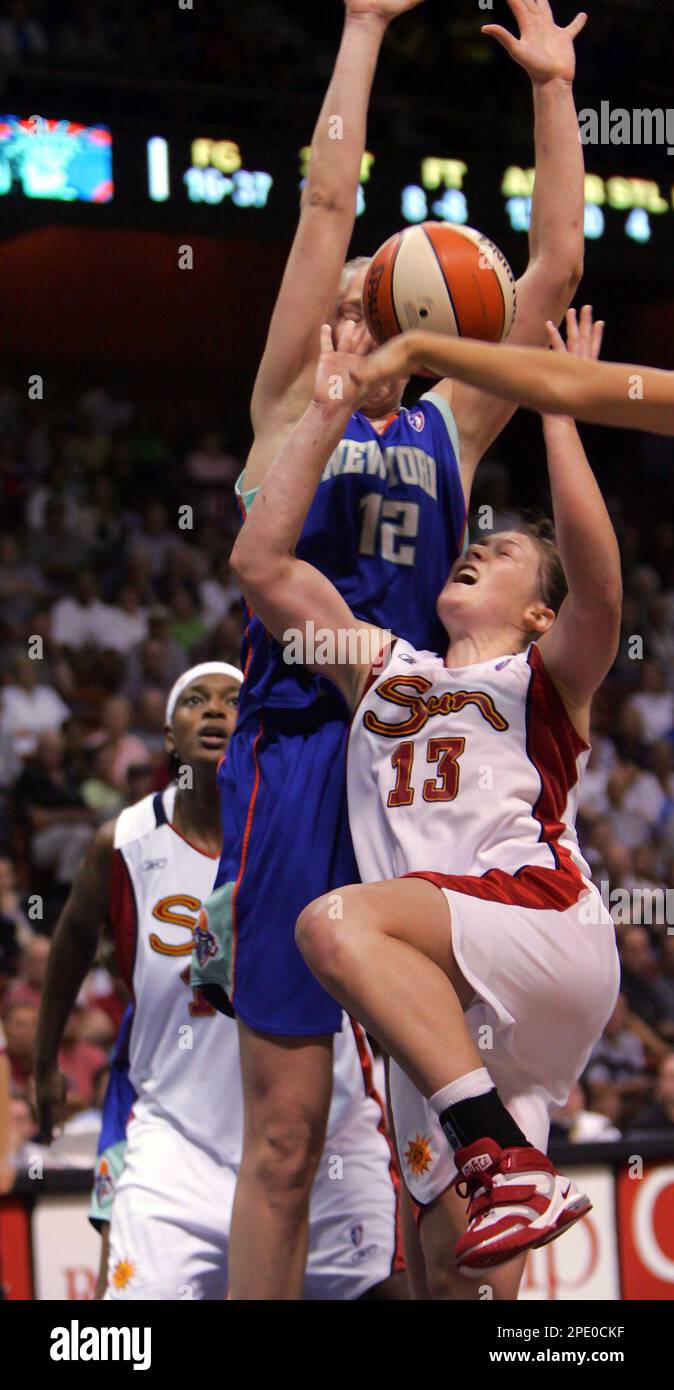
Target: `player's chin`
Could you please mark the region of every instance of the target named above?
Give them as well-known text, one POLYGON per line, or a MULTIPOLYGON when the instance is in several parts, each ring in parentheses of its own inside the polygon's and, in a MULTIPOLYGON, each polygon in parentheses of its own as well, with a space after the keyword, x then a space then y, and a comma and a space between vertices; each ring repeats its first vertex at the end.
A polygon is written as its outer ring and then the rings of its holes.
POLYGON ((209 765, 217 765, 225 753, 228 745, 228 738, 207 743, 201 740, 197 740, 189 761, 193 764, 208 766, 209 765))
POLYGON ((372 414, 377 412, 384 413, 398 408, 402 393, 400 382, 389 381, 372 388, 360 407, 365 413, 372 414))

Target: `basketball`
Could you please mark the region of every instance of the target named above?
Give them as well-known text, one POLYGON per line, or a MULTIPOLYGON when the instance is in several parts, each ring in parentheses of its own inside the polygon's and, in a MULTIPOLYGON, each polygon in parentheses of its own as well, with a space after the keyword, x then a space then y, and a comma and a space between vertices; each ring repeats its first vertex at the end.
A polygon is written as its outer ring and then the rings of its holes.
POLYGON ((507 260, 495 244, 473 228, 428 221, 395 233, 376 252, 369 267, 363 290, 363 305, 366 322, 373 337, 380 343, 406 330, 421 328, 450 335, 499 342, 507 337, 515 317, 516 303, 515 279, 507 260))

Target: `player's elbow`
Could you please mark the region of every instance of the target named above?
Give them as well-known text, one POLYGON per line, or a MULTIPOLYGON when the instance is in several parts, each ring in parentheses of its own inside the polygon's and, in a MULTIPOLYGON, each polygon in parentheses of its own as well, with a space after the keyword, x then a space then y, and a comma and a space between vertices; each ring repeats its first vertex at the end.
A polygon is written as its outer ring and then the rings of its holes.
POLYGON ((300 203, 302 215, 333 216, 340 216, 350 211, 352 216, 356 193, 354 189, 351 201, 348 195, 348 190, 319 176, 310 176, 303 189, 300 203))
POLYGON ((261 593, 269 592, 278 584, 282 570, 284 557, 275 555, 273 551, 251 541, 245 536, 245 527, 234 545, 230 558, 230 569, 246 599, 261 593))
POLYGON ((573 241, 567 248, 561 247, 557 249, 557 254, 540 257, 540 274, 544 277, 545 291, 550 311, 544 316, 558 323, 572 303, 580 285, 584 274, 584 259, 582 247, 577 247, 573 241))

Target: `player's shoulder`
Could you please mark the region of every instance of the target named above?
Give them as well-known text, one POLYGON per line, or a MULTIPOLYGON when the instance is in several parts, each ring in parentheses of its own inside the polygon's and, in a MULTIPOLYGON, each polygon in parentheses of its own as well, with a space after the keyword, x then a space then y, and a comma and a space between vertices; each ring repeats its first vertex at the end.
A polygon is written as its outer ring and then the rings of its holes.
POLYGON ((172 808, 172 801, 175 795, 175 788, 169 787, 163 792, 152 793, 133 805, 126 808, 119 814, 114 824, 113 844, 115 849, 120 849, 126 846, 168 823, 172 808))

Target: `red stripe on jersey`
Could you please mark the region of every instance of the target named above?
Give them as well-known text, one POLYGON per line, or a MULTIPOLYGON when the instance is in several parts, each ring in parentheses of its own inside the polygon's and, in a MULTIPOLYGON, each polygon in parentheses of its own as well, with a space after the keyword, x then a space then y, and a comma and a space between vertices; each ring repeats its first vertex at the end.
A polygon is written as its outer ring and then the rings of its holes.
POLYGON ((379 1132, 386 1140, 390 1153, 389 1172, 395 1195, 395 1237, 394 1250, 391 1267, 391 1274, 405 1271, 406 1267, 404 1256, 402 1240, 400 1201, 401 1197, 401 1182, 394 1148, 389 1131, 385 1107, 381 1098, 375 1087, 371 1059, 367 1046, 363 1029, 355 1019, 349 1018, 358 1052, 366 1095, 376 1103, 380 1112, 380 1119, 377 1127, 379 1132))
POLYGON ((527 658, 532 674, 528 693, 526 715, 527 753, 540 778, 541 790, 532 814, 540 825, 539 841, 549 844, 558 866, 580 877, 568 850, 558 842, 566 827, 563 818, 570 790, 578 781, 577 758, 589 748, 573 726, 560 695, 550 678, 535 642, 531 647, 527 658))
POLYGON ((264 724, 261 718, 259 730, 253 742, 252 753, 254 768, 254 780, 248 806, 243 838, 239 868, 232 895, 231 905, 232 923, 232 938, 231 993, 230 1004, 234 1004, 235 972, 238 931, 237 924, 237 897, 246 864, 249 840, 260 780, 260 771, 257 753, 258 745, 264 733, 264 724))
POLYGON ((138 916, 135 895, 127 864, 120 850, 116 849, 113 854, 111 871, 110 916, 117 959, 120 971, 132 997, 134 999, 133 979, 138 933, 138 916))
POLYGON ((514 875, 498 869, 489 870, 483 876, 459 875, 445 875, 429 871, 415 871, 402 876, 428 880, 439 888, 450 890, 487 901, 529 908, 563 911, 576 903, 585 886, 578 870, 572 864, 571 869, 525 866, 514 875))

